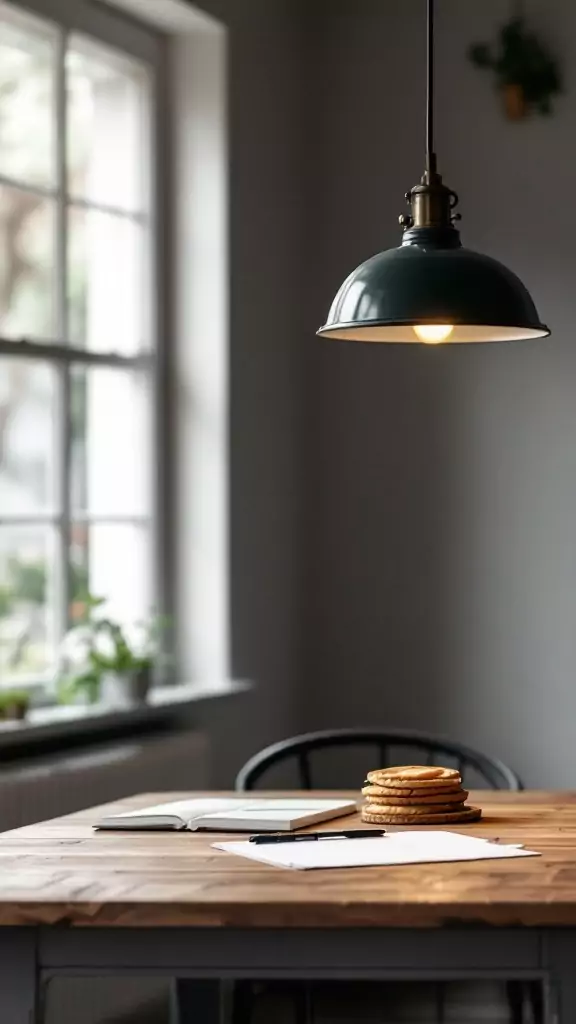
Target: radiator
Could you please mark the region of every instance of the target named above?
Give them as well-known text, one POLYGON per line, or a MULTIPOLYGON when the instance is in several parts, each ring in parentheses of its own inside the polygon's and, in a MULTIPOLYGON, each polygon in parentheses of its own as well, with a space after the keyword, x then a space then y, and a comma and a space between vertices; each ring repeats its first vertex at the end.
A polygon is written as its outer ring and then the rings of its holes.
POLYGON ((131 795, 137 792, 206 789, 208 780, 208 740, 203 734, 191 731, 172 734, 152 735, 96 745, 69 754, 53 753, 8 767, 0 768, 0 832, 131 795))

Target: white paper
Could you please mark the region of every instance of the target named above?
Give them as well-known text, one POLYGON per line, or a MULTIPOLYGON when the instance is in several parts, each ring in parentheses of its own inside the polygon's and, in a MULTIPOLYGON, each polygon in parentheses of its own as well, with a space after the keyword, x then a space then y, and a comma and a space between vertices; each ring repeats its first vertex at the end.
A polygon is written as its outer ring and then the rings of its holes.
POLYGON ((483 839, 445 831, 416 832, 403 831, 372 839, 336 839, 297 843, 293 842, 259 845, 247 841, 215 843, 214 848, 251 859, 269 865, 298 870, 372 866, 383 866, 443 862, 470 861, 535 856, 540 854, 516 846, 493 843, 483 839))

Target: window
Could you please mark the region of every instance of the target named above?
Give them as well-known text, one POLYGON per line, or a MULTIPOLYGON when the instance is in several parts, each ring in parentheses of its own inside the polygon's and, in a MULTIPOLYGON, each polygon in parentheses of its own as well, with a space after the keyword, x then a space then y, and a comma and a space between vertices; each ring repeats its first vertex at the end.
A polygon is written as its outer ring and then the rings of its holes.
MULTIPOLYGON (((0 685, 54 680, 62 634, 81 616, 86 591, 107 598, 111 615, 128 622, 147 614, 153 604, 155 533, 152 476, 156 384, 155 369, 153 243, 151 196, 152 162, 151 130, 155 76, 154 65, 109 43, 118 36, 110 29, 108 42, 78 26, 81 0, 74 0, 75 25, 67 27, 49 19, 50 0, 42 0, 40 16, 0 0, 0 685)), ((100 11, 87 15, 87 23, 108 24, 115 16, 100 11)), ((121 37, 129 35, 130 26, 123 22, 121 37)))

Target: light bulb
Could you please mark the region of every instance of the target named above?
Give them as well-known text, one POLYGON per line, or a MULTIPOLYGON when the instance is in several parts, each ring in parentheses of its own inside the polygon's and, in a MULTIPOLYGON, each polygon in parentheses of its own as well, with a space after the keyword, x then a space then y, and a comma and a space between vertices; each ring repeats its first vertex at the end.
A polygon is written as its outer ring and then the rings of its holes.
POLYGON ((413 327, 414 332, 419 340, 428 344, 437 344, 446 341, 450 336, 454 329, 453 325, 448 325, 433 324, 429 325, 417 325, 413 327))

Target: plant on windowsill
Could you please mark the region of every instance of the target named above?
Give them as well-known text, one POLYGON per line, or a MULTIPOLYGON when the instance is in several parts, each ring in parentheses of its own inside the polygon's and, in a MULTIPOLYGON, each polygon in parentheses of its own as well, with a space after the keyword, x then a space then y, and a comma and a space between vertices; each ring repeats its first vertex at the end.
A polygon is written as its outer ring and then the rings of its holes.
POLYGON ((60 687, 60 701, 67 702, 78 700, 89 703, 101 702, 107 706, 122 707, 145 703, 153 680, 154 672, 162 657, 162 633, 168 622, 158 616, 129 628, 99 615, 104 599, 87 595, 83 598, 84 612, 82 624, 70 631, 63 644, 63 655, 69 671, 60 687))
POLYGON ((469 48, 468 57, 477 68, 492 70, 496 77, 496 85, 501 95, 506 116, 509 120, 520 120, 533 111, 545 116, 552 113, 551 99, 562 91, 562 80, 558 62, 547 50, 535 33, 526 29, 523 17, 514 17, 502 26, 499 33, 497 46, 493 49, 486 43, 475 44, 469 48))
POLYGON ((154 659, 151 653, 135 652, 123 628, 113 621, 104 620, 99 629, 95 646, 90 655, 92 663, 100 675, 100 699, 105 703, 112 706, 127 706, 146 702, 152 683, 154 659))
POLYGON ((14 690, 7 690, 5 691, 0 691, 0 721, 23 721, 26 717, 30 703, 30 695, 26 691, 14 690))

